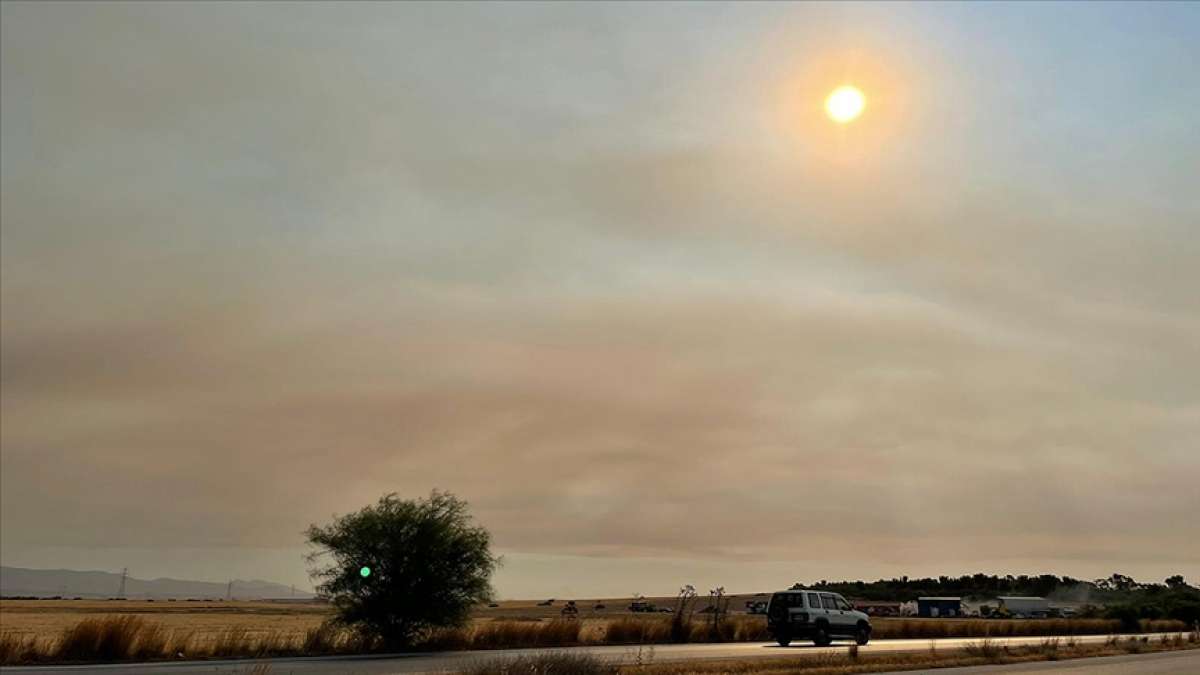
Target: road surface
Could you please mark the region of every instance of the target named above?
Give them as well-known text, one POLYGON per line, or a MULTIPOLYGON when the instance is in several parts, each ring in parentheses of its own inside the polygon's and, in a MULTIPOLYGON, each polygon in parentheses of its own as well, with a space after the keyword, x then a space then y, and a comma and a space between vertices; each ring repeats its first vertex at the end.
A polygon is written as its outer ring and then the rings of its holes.
MULTIPOLYGON (((1195 675, 1200 672, 1200 650, 1192 650, 1133 655, 1077 659, 1051 662, 1036 662, 999 666, 980 666, 960 668, 940 669, 931 672, 941 675, 1195 675)), ((904 671, 903 675, 914 675, 917 671, 904 671)), ((902 675, 898 673, 882 673, 876 675, 902 675)))
MULTIPOLYGON (((270 675, 331 675, 335 674, 376 675, 453 672, 478 661, 542 653, 546 649, 517 649, 348 657, 343 656, 246 660, 224 660, 128 664, 0 668, 3 675, 78 675, 86 673, 132 673, 139 675, 158 673, 173 675, 251 673, 257 664, 271 663, 270 675)), ((634 663, 638 661, 659 663, 710 659, 747 658, 763 658, 846 652, 845 643, 823 648, 796 644, 786 648, 757 642, 743 643, 660 645, 641 647, 619 646, 589 646, 560 648, 567 652, 588 653, 612 663, 634 663)), ((877 640, 860 649, 861 653, 925 652, 934 644, 938 650, 953 650, 978 642, 980 638, 947 638, 934 640, 923 639, 877 640)), ((992 638, 997 645, 1039 644, 1049 638, 1043 637, 992 638)), ((1075 636, 1076 643, 1103 643, 1109 636, 1075 636)))

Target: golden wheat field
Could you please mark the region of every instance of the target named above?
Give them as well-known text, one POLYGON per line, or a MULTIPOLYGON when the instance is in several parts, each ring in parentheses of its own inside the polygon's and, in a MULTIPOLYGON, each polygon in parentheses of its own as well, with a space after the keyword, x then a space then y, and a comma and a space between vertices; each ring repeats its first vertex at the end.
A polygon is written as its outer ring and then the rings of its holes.
POLYGON ((54 635, 84 619, 106 615, 136 615, 162 625, 165 629, 192 632, 202 639, 219 634, 234 626, 245 627, 249 631, 266 633, 274 631, 301 636, 309 629, 320 625, 329 615, 329 606, 323 603, 213 601, 201 602, 67 600, 2 600, 0 604, 0 632, 39 636, 54 635))
MULTIPOLYGON (((221 633, 235 626, 255 632, 278 632, 301 637, 306 631, 319 625, 331 615, 329 605, 321 602, 205 600, 201 601, 133 600, 119 601, 97 600, 0 600, 0 632, 39 636, 55 634, 85 618, 103 615, 133 614, 155 622, 170 630, 191 631, 201 638, 221 633)), ((514 600, 498 602, 496 607, 479 607, 475 613, 476 624, 496 620, 530 621, 559 618, 566 600, 555 599, 552 604, 544 605, 545 600, 514 600)), ((584 634, 602 633, 608 619, 620 616, 635 616, 627 610, 632 598, 576 600, 584 634)), ((661 607, 672 607, 673 598, 646 598, 661 607)), ((731 606, 735 610, 744 605, 744 600, 755 596, 748 595, 734 597, 731 606)), ((651 618, 668 615, 637 615, 651 618)), ((702 608, 706 603, 699 601, 695 607, 702 608)))

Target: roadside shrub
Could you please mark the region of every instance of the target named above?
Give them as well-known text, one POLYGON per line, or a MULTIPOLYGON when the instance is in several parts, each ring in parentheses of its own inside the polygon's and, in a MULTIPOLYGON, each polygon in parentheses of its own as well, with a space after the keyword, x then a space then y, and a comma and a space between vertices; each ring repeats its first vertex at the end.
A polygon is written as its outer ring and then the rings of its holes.
POLYGON ((989 662, 995 662, 1000 660, 1004 654, 1004 649, 988 638, 981 641, 969 643, 963 647, 964 652, 971 656, 985 659, 989 662))
POLYGON ((490 649, 569 646, 580 643, 581 622, 568 620, 554 620, 546 622, 494 621, 482 625, 475 630, 470 640, 471 647, 478 649, 490 649))
POLYGON ((170 633, 157 623, 145 623, 138 632, 136 640, 127 654, 129 658, 141 660, 153 659, 163 656, 169 648, 170 633))
POLYGON ((335 652, 338 648, 341 642, 342 635, 340 630, 330 622, 326 621, 316 627, 307 630, 301 644, 301 651, 306 654, 327 654, 335 652))
POLYGON ((0 637, 0 665, 14 665, 33 662, 38 659, 41 654, 41 647, 36 637, 31 635, 23 635, 15 633, 2 633, 0 637))
POLYGON ((768 633, 765 619, 757 617, 734 617, 729 620, 734 628, 733 640, 741 642, 758 641, 767 641, 771 639, 770 634, 768 633))
POLYGON ((462 671, 463 675, 612 675, 618 672, 615 666, 608 664, 589 654, 547 652, 530 656, 523 656, 513 659, 498 657, 475 662, 462 671))
POLYGON ((457 628, 440 628, 431 630, 424 640, 418 645, 419 649, 427 651, 451 651, 466 650, 471 648, 472 631, 468 628, 455 627, 457 628))
POLYGON ((147 628, 147 623, 140 617, 129 615, 122 615, 83 620, 71 627, 65 629, 55 649, 54 658, 61 661, 113 661, 128 658, 134 651, 141 633, 147 628))
POLYGON ((684 643, 690 640, 692 633, 691 621, 696 597, 696 591, 692 585, 688 584, 681 588, 677 596, 670 623, 670 641, 674 643, 684 643))
POLYGON ((627 617, 611 620, 607 625, 603 641, 608 644, 645 644, 666 642, 671 634, 671 622, 660 619, 642 619, 627 617))
POLYGON ((1039 646, 1038 651, 1042 654, 1046 656, 1047 660, 1058 660, 1058 657, 1060 642, 1058 638, 1054 638, 1043 641, 1039 646))

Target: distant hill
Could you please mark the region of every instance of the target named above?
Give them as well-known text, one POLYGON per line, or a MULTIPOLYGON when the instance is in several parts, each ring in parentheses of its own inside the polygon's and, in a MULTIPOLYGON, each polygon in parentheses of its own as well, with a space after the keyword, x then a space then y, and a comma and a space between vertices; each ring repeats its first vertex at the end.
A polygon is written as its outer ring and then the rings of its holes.
MULTIPOLYGON (((0 566, 0 595, 7 597, 17 596, 107 598, 116 596, 120 587, 121 574, 101 571, 52 570, 32 569, 0 566)), ((226 598, 228 583, 183 580, 164 578, 146 580, 129 577, 126 581, 126 598, 226 598)), ((313 594, 281 584, 260 580, 233 580, 231 596, 235 599, 312 599, 313 594)))

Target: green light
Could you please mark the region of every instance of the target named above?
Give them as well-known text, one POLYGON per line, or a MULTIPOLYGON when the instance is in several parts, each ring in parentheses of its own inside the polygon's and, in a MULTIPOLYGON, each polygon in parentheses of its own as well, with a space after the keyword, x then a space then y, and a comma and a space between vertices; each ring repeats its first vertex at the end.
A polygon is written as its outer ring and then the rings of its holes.
POLYGON ((371 572, 371 568, 367 566, 360 567, 360 573, 361 577, 366 578, 370 576, 371 572))

